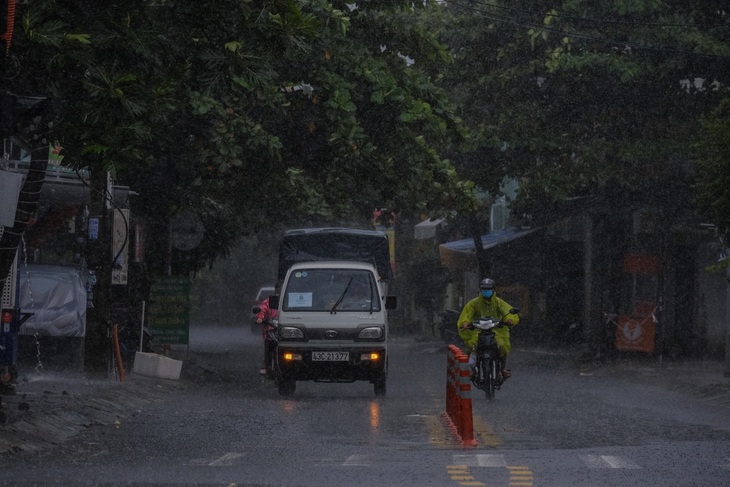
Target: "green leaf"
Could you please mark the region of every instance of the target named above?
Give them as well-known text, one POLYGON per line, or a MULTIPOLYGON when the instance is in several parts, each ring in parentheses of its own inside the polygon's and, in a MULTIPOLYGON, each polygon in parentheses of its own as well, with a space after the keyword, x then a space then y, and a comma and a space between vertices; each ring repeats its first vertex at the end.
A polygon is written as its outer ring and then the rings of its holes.
POLYGON ((91 43, 89 34, 72 34, 68 33, 64 35, 65 40, 69 41, 70 42, 78 42, 82 44, 89 44, 91 43))
POLYGON ((240 49, 242 44, 240 42, 236 41, 231 41, 224 44, 225 49, 230 51, 232 52, 236 52, 240 49))
POLYGON ((82 154, 102 154, 106 153, 109 149, 109 147, 102 144, 97 143, 93 144, 89 144, 85 146, 82 150, 82 154))

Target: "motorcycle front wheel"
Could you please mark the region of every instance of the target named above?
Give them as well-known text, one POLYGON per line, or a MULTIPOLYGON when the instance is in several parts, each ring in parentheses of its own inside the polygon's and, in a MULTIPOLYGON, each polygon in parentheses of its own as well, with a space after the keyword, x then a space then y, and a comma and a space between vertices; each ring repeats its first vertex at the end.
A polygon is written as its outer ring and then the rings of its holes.
POLYGON ((483 389, 485 393, 486 399, 492 401, 495 397, 497 375, 496 360, 491 355, 487 354, 482 361, 484 372, 484 385, 483 389))
POLYGON ((477 357, 476 362, 472 370, 471 380, 474 386, 479 389, 483 389, 484 383, 484 371, 486 370, 485 365, 481 357, 477 357))

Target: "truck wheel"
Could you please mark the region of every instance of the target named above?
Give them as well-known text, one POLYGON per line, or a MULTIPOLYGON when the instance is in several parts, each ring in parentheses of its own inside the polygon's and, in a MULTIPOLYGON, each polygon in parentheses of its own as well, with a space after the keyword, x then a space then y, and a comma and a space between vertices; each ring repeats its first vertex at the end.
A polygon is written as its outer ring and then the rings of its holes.
POLYGON ((384 396, 386 393, 386 379, 385 377, 377 379, 374 383, 374 392, 376 396, 384 396))
POLYGON ((296 389, 296 381, 292 379, 282 379, 280 378, 277 383, 278 391, 281 396, 288 397, 293 395, 296 389))
POLYGON ((386 393, 386 387, 388 366, 388 362, 386 357, 385 367, 378 375, 373 382, 374 386, 374 392, 376 396, 384 396, 386 393))

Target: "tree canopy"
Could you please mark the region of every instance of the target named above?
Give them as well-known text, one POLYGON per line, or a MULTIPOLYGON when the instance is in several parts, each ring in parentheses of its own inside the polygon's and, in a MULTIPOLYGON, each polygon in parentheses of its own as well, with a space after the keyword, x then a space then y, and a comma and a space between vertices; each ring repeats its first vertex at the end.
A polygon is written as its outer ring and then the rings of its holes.
POLYGON ((191 208, 206 225, 206 236, 199 252, 207 258, 224 255, 238 236, 275 223, 306 222, 367 221, 373 208, 383 206, 411 213, 443 209, 470 198, 470 187, 461 182, 444 154, 445 148, 460 144, 466 135, 437 80, 430 78, 427 69, 449 58, 445 47, 413 20, 430 5, 415 7, 407 2, 362 2, 358 5, 320 0, 220 1, 201 9, 198 3, 185 1, 154 2, 129 0, 103 6, 88 2, 38 0, 18 7, 19 27, 8 57, 8 89, 46 95, 55 101, 56 137, 64 148, 65 162, 93 171, 112 171, 116 181, 130 186, 141 195, 137 203, 150 224, 164 229, 173 213, 191 208))
POLYGON ((695 160, 697 168, 697 175, 696 182, 700 205, 704 213, 718 228, 720 236, 728 243, 730 236, 730 178, 730 98, 725 98, 716 108, 701 120, 701 131, 695 146, 695 160))
POLYGON ((449 0, 442 1, 224 0, 201 8, 196 2, 125 0, 102 6, 91 2, 39 0, 18 5, 15 34, 6 58, 5 87, 12 92, 49 97, 54 102, 54 136, 64 148, 65 160, 79 168, 112 172, 116 180, 140 193, 137 206, 151 225, 162 229, 176 212, 192 209, 205 224, 207 232, 199 254, 211 259, 225 254, 237 237, 272 225, 366 221, 374 207, 386 207, 414 215, 472 208, 474 185, 496 194, 505 178, 518 179, 521 189, 513 211, 545 218, 565 198, 596 196, 613 190, 646 192, 647 198, 669 199, 666 182, 682 179, 700 126, 696 121, 726 98, 730 51, 728 14, 722 2, 688 3, 668 0, 550 1, 449 0))
POLYGON ((648 198, 665 198, 665 183, 687 175, 686 166, 698 128, 697 118, 717 104, 726 94, 730 64, 730 21, 726 8, 718 2, 694 3, 655 0, 599 2, 595 1, 522 1, 452 0, 445 3, 449 21, 441 39, 455 51, 454 69, 448 72, 448 93, 459 106, 458 114, 478 131, 473 152, 454 158, 461 174, 493 192, 506 176, 520 179, 520 199, 515 208, 548 218, 557 203, 571 197, 602 195, 607 191, 644 191, 648 198))

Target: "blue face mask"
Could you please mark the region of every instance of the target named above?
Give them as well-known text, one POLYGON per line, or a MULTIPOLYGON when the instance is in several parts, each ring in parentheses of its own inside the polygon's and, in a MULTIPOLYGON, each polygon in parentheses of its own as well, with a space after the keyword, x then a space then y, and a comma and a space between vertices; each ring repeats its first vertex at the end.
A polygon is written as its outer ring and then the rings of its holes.
POLYGON ((491 299, 494 293, 495 292, 491 289, 482 289, 481 292, 482 297, 489 299, 491 299))

